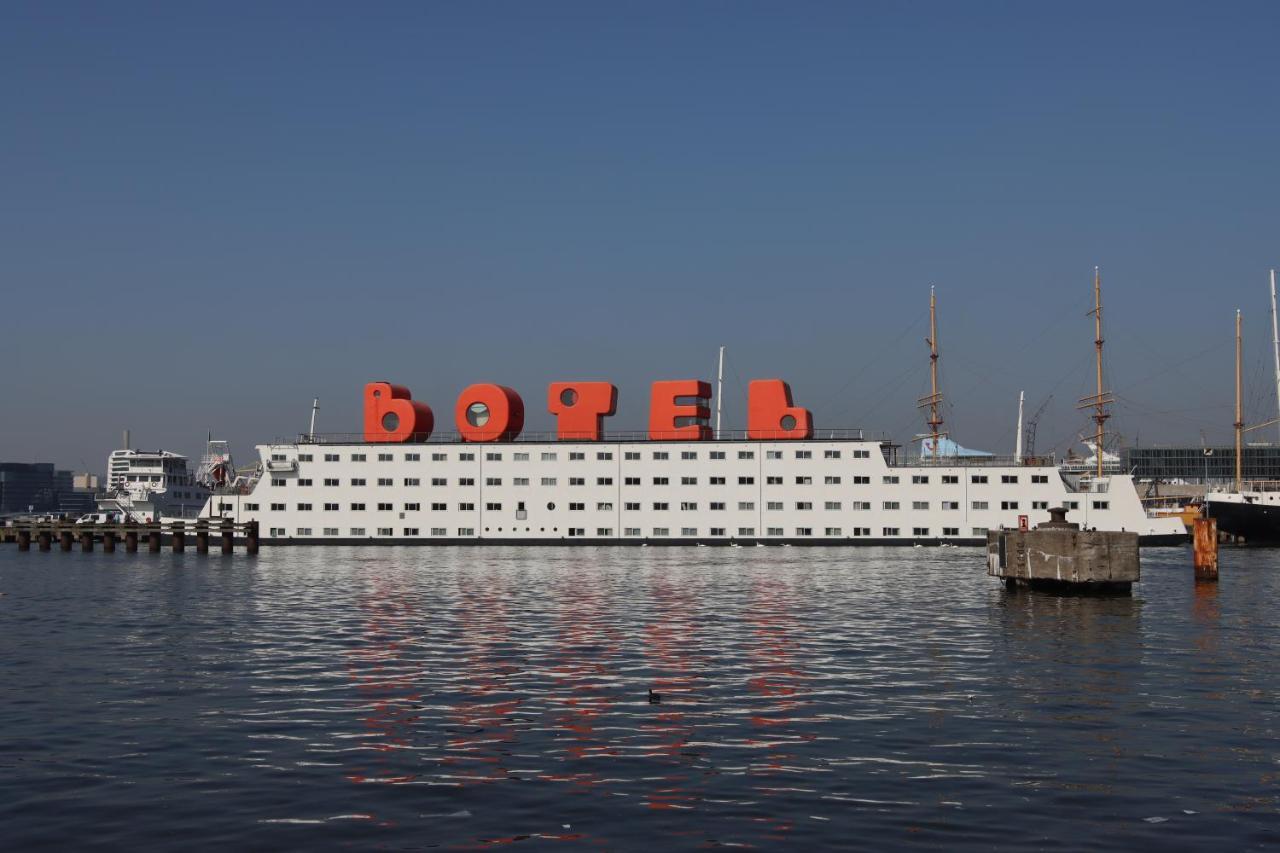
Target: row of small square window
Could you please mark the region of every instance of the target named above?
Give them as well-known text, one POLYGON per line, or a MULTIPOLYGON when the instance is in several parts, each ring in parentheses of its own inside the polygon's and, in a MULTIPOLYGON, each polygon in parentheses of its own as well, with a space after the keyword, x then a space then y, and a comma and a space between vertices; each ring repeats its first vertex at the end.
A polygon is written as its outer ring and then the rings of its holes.
MULTIPOLYGON (((544 451, 539 454, 542 461, 558 461, 558 451, 544 451)), ((531 452, 512 452, 512 461, 531 461, 531 452)), ((740 450, 735 453, 740 460, 750 460, 755 458, 755 450, 740 450)), ((503 461, 503 452, 491 451, 485 453, 485 461, 503 461)), ((850 459, 867 459, 872 454, 867 450, 852 450, 850 459)), ((595 458, 600 461, 608 461, 614 458, 613 451, 596 451, 595 458)), ((405 462, 415 462, 423 460, 420 452, 407 452, 403 456, 405 462)), ((585 461, 586 453, 582 451, 570 451, 567 458, 571 461, 585 461)), ((475 461, 476 453, 463 451, 458 454, 458 461, 466 462, 475 461)), ((639 451, 624 451, 623 458, 630 461, 638 461, 643 457, 639 451)), ((823 459, 841 459, 841 451, 828 449, 823 451, 823 459)), ((699 458, 698 451, 681 451, 679 458, 683 460, 695 460, 699 458)), ((375 455, 378 462, 395 462, 393 453, 383 452, 375 455)), ((709 451, 708 458, 712 460, 727 460, 726 451, 709 451)), ((351 453, 349 459, 353 462, 368 462, 368 453, 351 453)), ((765 459, 784 459, 783 450, 767 450, 765 459)), ((812 450, 796 450, 795 459, 814 459, 812 450)), ((670 458, 670 451, 653 451, 651 458, 655 460, 666 460, 670 458)), ((442 462, 448 461, 448 454, 434 451, 430 456, 431 461, 442 462)), ((327 462, 341 462, 341 455, 337 453, 325 453, 322 458, 327 462)), ((314 462, 314 454, 300 452, 297 457, 298 462, 314 462)), ((271 456, 271 460, 277 462, 289 461, 287 454, 278 453, 271 456)))
MULTIPOLYGON (((871 502, 852 501, 848 509, 855 511, 871 511, 871 502)), ((843 501, 829 501, 824 503, 825 511, 843 511, 843 501)), ((945 511, 959 511, 960 502, 942 501, 938 507, 945 511)), ((770 501, 765 505, 766 511, 785 511, 784 502, 770 501)), ((742 501, 737 503, 738 511, 755 511, 755 501, 742 501)), ((1015 511, 1021 509, 1017 501, 1001 502, 1001 511, 1015 511)), ((899 511, 902 505, 897 501, 883 501, 882 510, 899 511)), ((680 511, 699 511, 698 502, 680 502, 680 511)), ((801 501, 794 504, 794 510, 811 512, 814 503, 801 501)), ((931 505, 926 501, 912 502, 912 511, 928 511, 931 505)), ((403 503, 404 511, 413 512, 421 511, 422 504, 417 502, 403 503)), ((984 511, 990 509, 988 501, 974 501, 971 505, 973 510, 984 511)), ((502 502, 487 502, 484 509, 489 512, 502 511, 502 502)), ((596 510, 613 512, 613 502, 596 502, 596 510)), ((625 511, 641 511, 641 502, 626 502, 623 506, 625 511)), ((1092 501, 1093 510, 1109 510, 1109 501, 1092 501)), ((653 502, 653 511, 670 511, 669 502, 653 502)), ((1044 501, 1032 501, 1031 510, 1048 510, 1049 504, 1044 501)), ((474 511, 476 506, 473 502, 459 502, 458 511, 474 511)), ((572 502, 568 504, 569 511, 585 511, 586 503, 572 502)), ((431 511, 448 511, 448 505, 442 502, 430 503, 431 511)), ((710 511, 725 511, 725 502, 709 502, 710 511)), ((296 503, 296 511, 313 511, 313 503, 296 503)), ((340 503, 323 503, 323 511, 340 511, 340 503)), ((393 503, 377 503, 377 511, 395 511, 393 503)), ((366 503, 350 503, 350 511, 367 511, 366 503)), ((286 503, 271 503, 271 511, 282 512, 287 510, 286 503)), ((259 503, 245 503, 245 512, 259 512, 259 503)), ((220 511, 233 511, 233 504, 221 503, 220 511)), ((1068 510, 1078 510, 1079 502, 1068 502, 1068 510)), ((547 509, 553 511, 556 504, 548 502, 547 509)), ((519 509, 524 510, 524 502, 519 502, 519 509)))
MULTIPOLYGON (((842 477, 836 474, 823 477, 824 485, 842 485, 842 477)), ((402 480, 405 487, 420 487, 423 478, 407 477, 402 480)), ((870 476, 853 476, 849 479, 855 485, 870 485, 870 476)), ((624 486, 642 486, 642 477, 624 477, 624 486)), ((801 475, 794 478, 796 485, 812 485, 814 477, 801 475)), ((783 485, 785 478, 781 476, 766 476, 766 485, 783 485)), ((708 477, 708 485, 727 485, 727 478, 721 476, 708 477)), ((737 485, 755 485, 755 476, 738 476, 737 485)), ((653 485, 670 485, 670 476, 654 476, 652 480, 653 485)), ((448 486, 447 477, 430 478, 430 484, 434 487, 448 486)), ((586 477, 569 477, 569 486, 586 486, 586 477)), ((596 477, 596 486, 612 486, 614 477, 596 477)), ((698 485, 698 478, 693 476, 681 476, 680 485, 698 485)), ((499 477, 486 477, 485 486, 502 486, 504 481, 499 477)), ((517 477, 512 479, 512 486, 530 486, 530 478, 517 477)), ((458 486, 475 486, 475 477, 462 477, 458 479, 458 486)), ((394 486, 394 478, 376 478, 376 484, 381 487, 394 486)), ((323 478, 323 486, 336 487, 341 485, 340 478, 323 478)), ((544 477, 539 479, 542 486, 557 486, 558 478, 544 477)), ((351 478, 350 486, 362 487, 367 485, 367 478, 351 478)), ((295 486, 310 487, 314 481, 310 478, 297 478, 295 486)), ((287 487, 287 478, 272 478, 272 487, 287 487)), ((913 476, 913 484, 929 484, 928 475, 913 476)), ((1002 475, 1002 483, 1018 483, 1017 475, 1002 475)), ((882 479, 885 484, 898 484, 898 476, 886 475, 882 479)), ((958 476, 943 475, 943 484, 958 483, 958 476)), ((1033 483, 1048 483, 1047 475, 1032 475, 1033 483)), ((986 475, 974 475, 973 483, 987 483, 986 475)))
MULTIPOLYGON (((828 527, 823 529, 823 537, 844 537, 843 527, 828 527)), ((853 537, 871 537, 871 528, 855 527, 850 529, 849 535, 853 537)), ((796 537, 814 537, 814 527, 796 527, 793 532, 796 537)), ((903 535, 898 527, 883 527, 880 534, 885 537, 898 537, 903 535)), ((784 527, 768 527, 765 535, 771 537, 781 537, 786 535, 784 527)), ((349 527, 349 535, 353 537, 367 537, 367 527, 349 527)), ((403 537, 418 537, 422 535, 419 527, 401 528, 403 537)), ((757 531, 752 527, 739 527, 736 535, 742 537, 755 537, 757 531)), ((917 538, 930 536, 930 528, 914 527, 910 535, 917 538)), ((671 528, 655 527, 650 534, 655 537, 666 537, 671 535, 671 528)), ((680 528, 679 536, 689 538, 699 536, 698 528, 680 528)), ((642 528, 624 528, 623 537, 643 537, 642 528)), ((711 527, 708 535, 712 537, 725 537, 729 535, 726 528, 711 527)), ((567 528, 567 535, 571 537, 586 537, 586 528, 567 528)), ((295 535, 301 537, 312 537, 314 528, 301 527, 295 529, 295 535)), ((341 537, 339 528, 322 528, 322 537, 341 537)), ((959 528, 943 527, 941 536, 946 537, 959 537, 959 528)), ((597 528, 594 534, 598 537, 613 537, 614 528, 597 528)), ((391 537, 396 535, 394 528, 375 528, 377 536, 391 537)), ((448 536, 448 528, 430 528, 428 535, 438 537, 448 536)), ((475 535, 475 528, 457 528, 457 537, 471 537, 475 535)), ((269 528, 269 535, 273 537, 284 537, 288 535, 286 528, 269 528)), ((971 529, 973 536, 985 536, 988 528, 975 528, 971 529)))

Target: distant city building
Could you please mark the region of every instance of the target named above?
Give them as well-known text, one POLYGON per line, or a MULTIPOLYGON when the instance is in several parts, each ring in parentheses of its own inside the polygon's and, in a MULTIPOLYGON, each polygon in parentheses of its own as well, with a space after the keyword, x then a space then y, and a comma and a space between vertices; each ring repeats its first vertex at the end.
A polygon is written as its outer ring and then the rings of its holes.
MULTIPOLYGON (((1235 456, 1233 447, 1211 447, 1189 446, 1175 447, 1129 448, 1122 451, 1123 469, 1138 479, 1193 482, 1228 483, 1234 479, 1235 456)), ((1280 446, 1246 446, 1243 450, 1242 477, 1246 480, 1280 480, 1280 446)))
POLYGON ((100 481, 98 475, 94 474, 85 473, 73 475, 72 486, 76 491, 82 491, 95 492, 98 490, 100 481))
POLYGON ((78 479, 86 484, 97 481, 97 475, 75 475, 72 471, 56 469, 52 463, 24 463, 9 462, 0 464, 0 514, 10 515, 14 514, 58 512, 70 515, 91 512, 96 508, 95 489, 76 487, 78 479))

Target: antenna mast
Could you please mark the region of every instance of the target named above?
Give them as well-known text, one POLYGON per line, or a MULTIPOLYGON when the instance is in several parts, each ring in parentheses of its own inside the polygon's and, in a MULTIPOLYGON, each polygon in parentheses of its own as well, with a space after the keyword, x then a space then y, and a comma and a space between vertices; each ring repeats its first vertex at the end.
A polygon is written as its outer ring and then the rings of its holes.
MULTIPOLYGON (((715 437, 718 441, 721 437, 722 388, 723 384, 724 351, 725 347, 720 345, 719 352, 717 377, 715 437)), ((1280 385, 1278 385, 1278 391, 1280 391, 1280 385)), ((1277 380, 1280 381, 1280 375, 1277 380)))
POLYGON ((1015 454, 1016 464, 1022 465, 1023 443, 1023 412, 1025 392, 1020 391, 1019 395, 1018 414, 1016 430, 1015 447, 1015 454))
POLYGON ((309 435, 308 436, 310 440, 314 441, 315 435, 315 426, 316 416, 318 409, 318 398, 313 398, 313 405, 311 414, 309 435))
POLYGON ((1242 436, 1244 428, 1242 406, 1242 349, 1241 312, 1237 308, 1235 328, 1235 420, 1234 424, 1235 454, 1234 474, 1235 478, 1235 491, 1240 492, 1242 488, 1242 436))
POLYGON ((1095 440, 1096 444, 1095 453, 1097 461, 1097 478, 1104 477, 1104 455, 1103 446, 1105 421, 1111 416, 1105 406, 1115 401, 1110 393, 1103 389, 1103 365, 1102 308, 1099 266, 1095 266, 1094 292, 1095 298, 1095 309, 1088 313, 1095 317, 1096 383, 1096 393, 1081 399, 1077 409, 1093 408, 1095 412, 1093 418, 1096 424, 1095 440))
POLYGON ((939 412, 942 396, 938 389, 938 369, 939 351, 937 342, 936 319, 936 301, 935 288, 931 286, 930 295, 930 336, 926 341, 930 348, 930 366, 931 394, 918 400, 918 408, 929 407, 929 416, 926 422, 929 427, 932 440, 933 456, 937 460, 940 451, 939 437, 946 434, 939 431, 944 421, 939 412))

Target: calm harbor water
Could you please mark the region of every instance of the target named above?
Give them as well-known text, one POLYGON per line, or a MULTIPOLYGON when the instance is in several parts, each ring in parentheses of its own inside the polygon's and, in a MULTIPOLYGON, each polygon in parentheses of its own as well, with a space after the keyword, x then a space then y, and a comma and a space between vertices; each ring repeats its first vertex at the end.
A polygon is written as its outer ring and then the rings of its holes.
POLYGON ((1280 607, 1280 551, 1223 551, 1221 584, 1196 587, 1187 549, 1144 551, 1143 580, 1132 597, 1086 598, 1007 592, 987 576, 978 549, 642 548, 266 548, 258 558, 185 555, 20 553, 10 544, 0 551, 0 841, 7 850, 63 845, 141 849, 550 846, 687 848, 714 845, 1067 849, 1242 849, 1280 844, 1280 607))

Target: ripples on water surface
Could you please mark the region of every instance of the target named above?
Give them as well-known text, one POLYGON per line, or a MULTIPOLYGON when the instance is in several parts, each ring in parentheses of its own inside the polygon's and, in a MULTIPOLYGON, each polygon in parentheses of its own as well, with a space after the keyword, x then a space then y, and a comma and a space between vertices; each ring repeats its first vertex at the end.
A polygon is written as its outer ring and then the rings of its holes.
POLYGON ((711 845, 990 848, 1242 848, 1279 842, 1276 639, 1280 552, 1224 552, 1221 585, 1196 588, 1186 549, 1144 551, 1144 581, 1130 598, 1087 599, 1007 592, 987 576, 977 549, 644 548, 265 549, 259 558, 19 552, 0 549, 0 839, 11 849, 44 845, 136 847, 524 846, 687 847, 711 845))

